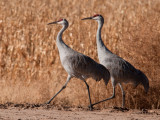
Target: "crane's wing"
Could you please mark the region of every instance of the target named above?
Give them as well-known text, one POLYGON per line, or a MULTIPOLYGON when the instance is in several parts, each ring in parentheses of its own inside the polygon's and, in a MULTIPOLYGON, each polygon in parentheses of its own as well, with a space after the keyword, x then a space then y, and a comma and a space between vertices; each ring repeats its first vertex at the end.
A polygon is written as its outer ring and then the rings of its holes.
POLYGON ((111 74, 117 78, 124 78, 124 77, 128 78, 131 74, 135 74, 137 72, 136 68, 133 67, 130 63, 119 57, 111 57, 113 58, 108 58, 104 60, 102 64, 109 70, 111 74))
POLYGON ((75 54, 71 56, 67 56, 69 57, 67 58, 69 61, 70 65, 69 65, 73 70, 75 73, 73 74, 84 76, 86 78, 91 77, 97 81, 101 81, 99 80, 104 79, 105 84, 107 85, 108 82, 110 77, 110 73, 109 72, 103 65, 99 64, 89 57, 84 55, 80 53, 76 54, 75 56, 75 54))

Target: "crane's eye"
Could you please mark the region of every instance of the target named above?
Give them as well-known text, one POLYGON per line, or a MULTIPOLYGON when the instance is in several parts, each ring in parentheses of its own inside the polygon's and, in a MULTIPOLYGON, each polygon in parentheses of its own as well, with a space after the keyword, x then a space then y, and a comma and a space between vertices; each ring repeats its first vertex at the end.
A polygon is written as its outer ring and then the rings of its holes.
POLYGON ((63 21, 63 19, 59 19, 61 20, 58 20, 58 22, 63 21))
POLYGON ((100 15, 98 14, 97 14, 92 17, 96 17, 100 15))

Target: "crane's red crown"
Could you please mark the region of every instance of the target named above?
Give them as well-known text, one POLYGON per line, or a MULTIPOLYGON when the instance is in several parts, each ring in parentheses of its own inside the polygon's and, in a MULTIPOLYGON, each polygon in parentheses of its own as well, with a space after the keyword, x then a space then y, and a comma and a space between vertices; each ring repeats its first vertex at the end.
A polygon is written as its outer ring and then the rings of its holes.
POLYGON ((100 15, 98 14, 97 14, 92 17, 96 17, 100 15))
POLYGON ((58 20, 58 22, 63 21, 63 19, 59 19, 61 20, 58 20))

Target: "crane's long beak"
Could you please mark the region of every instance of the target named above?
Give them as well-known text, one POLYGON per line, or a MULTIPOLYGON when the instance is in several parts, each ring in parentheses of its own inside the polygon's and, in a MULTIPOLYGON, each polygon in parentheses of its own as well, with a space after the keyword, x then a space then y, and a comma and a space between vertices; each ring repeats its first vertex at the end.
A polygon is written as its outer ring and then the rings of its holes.
POLYGON ((55 24, 59 21, 56 21, 54 22, 49 23, 46 25, 55 24))
POLYGON ((80 19, 82 20, 86 20, 94 18, 92 17, 88 17, 86 18, 80 19))

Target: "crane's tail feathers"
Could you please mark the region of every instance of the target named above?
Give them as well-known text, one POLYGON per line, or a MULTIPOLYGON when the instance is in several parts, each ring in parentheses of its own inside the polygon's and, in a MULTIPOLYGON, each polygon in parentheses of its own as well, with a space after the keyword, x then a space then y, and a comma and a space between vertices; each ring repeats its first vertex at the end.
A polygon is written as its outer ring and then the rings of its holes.
POLYGON ((105 85, 107 85, 110 79, 110 73, 107 68, 106 71, 105 71, 103 79, 105 83, 105 85))
POLYGON ((147 77, 142 71, 138 70, 138 76, 140 77, 142 85, 143 85, 146 93, 148 92, 149 88, 149 81, 147 77))
POLYGON ((100 68, 98 72, 94 74, 94 78, 96 81, 100 81, 102 78, 104 81, 105 85, 107 85, 109 81, 110 77, 110 73, 105 67, 101 67, 101 70, 100 68))
POLYGON ((102 65, 101 64, 97 64, 96 69, 93 68, 91 73, 93 73, 95 74, 92 74, 92 78, 96 80, 96 81, 100 81, 102 78, 104 81, 106 86, 108 83, 110 78, 110 74, 109 70, 102 65))

